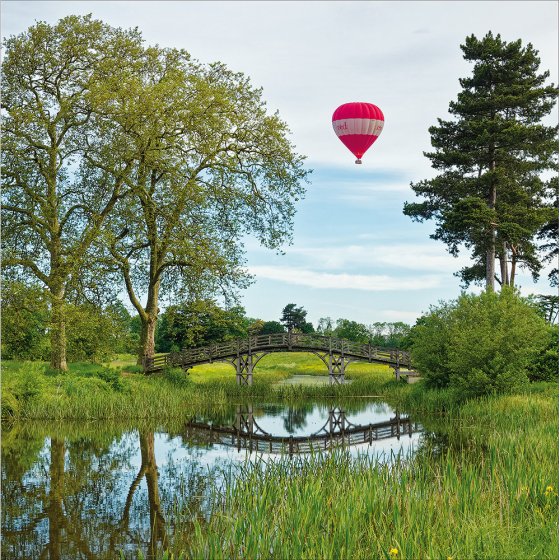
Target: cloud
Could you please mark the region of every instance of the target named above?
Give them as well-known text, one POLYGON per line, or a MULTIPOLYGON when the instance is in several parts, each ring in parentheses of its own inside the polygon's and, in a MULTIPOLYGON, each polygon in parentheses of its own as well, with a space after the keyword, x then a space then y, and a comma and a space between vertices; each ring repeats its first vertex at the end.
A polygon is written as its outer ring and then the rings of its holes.
POLYGON ((411 311, 395 310, 383 310, 378 312, 385 320, 391 322, 395 322, 400 321, 409 324, 415 324, 417 318, 421 316, 422 312, 411 311))
POLYGON ((320 289, 341 289, 371 291, 377 292, 382 291, 417 290, 423 290, 438 287, 441 283, 440 276, 430 275, 399 278, 387 275, 371 275, 342 273, 336 274, 292 267, 270 266, 262 266, 256 265, 248 267, 249 272, 254 275, 258 282, 259 278, 277 281, 320 289))
POLYGON ((348 245, 336 247, 294 247, 289 249, 291 254, 306 257, 313 265, 322 269, 339 269, 354 265, 381 265, 399 269, 414 270, 422 270, 442 272, 454 272, 469 264, 470 260, 467 254, 455 258, 446 252, 443 246, 428 245, 420 244, 372 245, 348 245))

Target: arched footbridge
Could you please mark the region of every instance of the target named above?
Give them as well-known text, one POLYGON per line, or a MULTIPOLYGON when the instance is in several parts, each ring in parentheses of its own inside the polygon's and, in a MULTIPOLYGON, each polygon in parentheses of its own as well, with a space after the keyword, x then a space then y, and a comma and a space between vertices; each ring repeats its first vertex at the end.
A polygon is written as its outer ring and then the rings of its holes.
POLYGON ((237 383, 243 385, 251 385, 253 381, 253 371, 258 362, 266 355, 277 352, 309 352, 319 357, 327 367, 331 384, 339 384, 344 382, 346 367, 353 362, 377 363, 387 365, 393 368, 397 379, 402 375, 417 375, 411 368, 411 360, 410 353, 399 349, 378 347, 367 344, 356 343, 348 340, 312 334, 290 333, 277 333, 249 337, 197 348, 187 348, 180 351, 144 358, 144 372, 149 373, 160 371, 167 367, 180 367, 186 371, 197 365, 216 362, 230 363, 235 367, 237 383))

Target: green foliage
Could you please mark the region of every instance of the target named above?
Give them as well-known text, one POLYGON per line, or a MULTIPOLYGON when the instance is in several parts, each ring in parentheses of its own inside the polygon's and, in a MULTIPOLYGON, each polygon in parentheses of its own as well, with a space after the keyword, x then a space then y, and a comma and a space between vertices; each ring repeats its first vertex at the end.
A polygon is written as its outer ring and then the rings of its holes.
POLYGON ((4 280, 2 287, 2 355, 4 359, 39 360, 47 359, 50 349, 47 329, 49 317, 48 298, 43 289, 37 286, 30 286, 14 280, 4 280))
MULTIPOLYGON (((160 295, 181 300, 202 300, 224 294, 229 302, 237 290, 248 285, 249 277, 243 265, 243 237, 252 234, 267 248, 278 248, 290 240, 295 204, 304 194, 303 184, 309 172, 303 168, 303 157, 297 154, 288 139, 289 130, 277 113, 269 116, 260 89, 254 87, 245 75, 231 71, 223 63, 201 64, 183 50, 151 46, 140 53, 123 79, 118 71, 109 68, 103 84, 98 84, 99 109, 113 125, 120 145, 130 147, 118 165, 108 171, 117 182, 124 166, 131 170, 130 196, 120 201, 104 233, 104 255, 121 272, 129 297, 141 320, 140 354, 152 355, 160 295), (140 293, 146 293, 146 303, 140 302, 140 293)), ((108 172, 103 151, 88 161, 88 179, 92 181, 105 177, 108 172)), ((199 344, 190 340, 186 344, 199 344)))
POLYGON ((551 325, 557 323, 559 307, 559 295, 532 294, 526 299, 533 304, 544 319, 551 325))
POLYGON ((261 330, 257 334, 270 334, 281 333, 285 332, 285 328, 280 322, 274 321, 265 321, 262 326, 261 330))
POLYGON ((535 356, 543 351, 549 342, 547 325, 532 306, 510 289, 503 289, 501 293, 485 292, 480 295, 461 295, 456 301, 433 308, 427 316, 421 318, 412 333, 412 353, 414 365, 424 376, 429 387, 451 387, 464 397, 477 396, 489 393, 503 393, 518 390, 526 383, 535 356))
POLYGON ((77 367, 73 367, 71 372, 54 378, 54 384, 59 384, 69 396, 78 397, 82 396, 87 397, 89 391, 95 392, 100 391, 107 393, 113 392, 120 393, 128 393, 129 387, 119 370, 109 367, 102 367, 95 365, 87 367, 77 367))
POLYGON ((191 382, 186 372, 179 368, 166 367, 163 371, 163 376, 167 381, 173 385, 184 388, 190 385, 191 382))
POLYGON ((543 350, 539 349, 533 357, 528 372, 529 379, 532 381, 558 381, 559 367, 559 336, 558 325, 549 325, 547 331, 547 342, 543 350))
POLYGON ((118 353, 136 351, 135 337, 130 330, 130 316, 122 304, 118 303, 106 307, 102 309, 91 304, 66 305, 67 323, 68 358, 72 361, 80 361, 89 360, 96 363, 100 363, 111 359, 118 353))
MULTIPOLYGON (((34 286, 28 286, 19 281, 7 280, 2 288, 2 349, 4 359, 45 360, 50 356, 51 344, 48 332, 50 327, 49 300, 44 289, 34 286)), ((99 363, 113 357, 116 353, 136 351, 135 335, 130 330, 131 317, 120 301, 102 308, 89 303, 65 305, 68 358, 73 361, 88 360, 99 363)))
POLYGON ((2 177, 3 267, 23 278, 33 278, 46 288, 50 297, 52 366, 66 370, 66 353, 64 302, 71 289, 79 286, 84 269, 91 267, 94 260, 89 253, 100 232, 100 227, 122 194, 126 165, 122 166, 122 155, 129 147, 115 141, 115 127, 104 127, 98 118, 96 89, 105 79, 110 70, 114 77, 130 71, 130 58, 141 44, 138 32, 112 28, 87 16, 67 16, 53 25, 39 21, 24 32, 5 40, 1 79, 3 114, 2 139, 2 177), (122 173, 119 181, 107 174, 89 182, 83 177, 84 163, 93 155, 93 147, 104 152, 107 171, 117 165, 122 173))
POLYGON ((310 332, 309 330, 308 324, 305 319, 307 315, 307 311, 302 307, 297 307, 296 304, 290 303, 283 308, 280 321, 286 328, 289 332, 293 331, 302 332, 310 332))
MULTIPOLYGON (((480 39, 471 34, 461 46, 465 60, 474 64, 471 76, 459 80, 462 87, 456 102, 451 102, 449 111, 455 120, 448 121, 438 119, 438 125, 429 128, 434 151, 425 154, 438 174, 432 179, 420 181, 410 186, 423 202, 405 204, 403 213, 418 221, 434 219, 437 226, 432 238, 443 241, 454 256, 463 246, 470 250, 473 264, 458 272, 465 284, 485 280, 488 287, 494 286, 495 258, 500 260, 499 278, 500 284, 514 286, 516 265, 527 267, 536 278, 543 266, 536 237, 553 240, 558 184, 544 180, 539 175, 544 171, 557 169, 557 127, 541 125, 541 120, 553 110, 558 94, 557 86, 544 84, 550 72, 537 73, 540 62, 537 52, 530 43, 524 48, 519 40, 507 43, 490 32, 480 39)), ((543 260, 552 258, 550 253, 543 260)))
POLYGON ((558 286, 558 271, 559 239, 559 181, 559 176, 553 176, 547 184, 549 195, 552 200, 552 207, 554 211, 548 222, 544 225, 538 233, 538 239, 544 242, 540 247, 540 251, 544 251, 544 258, 545 262, 551 262, 555 264, 548 277, 551 286, 558 286))
POLYGON ((452 312, 455 307, 453 303, 440 303, 439 307, 432 306, 429 313, 419 318, 410 335, 412 359, 414 366, 426 380, 427 386, 433 388, 443 388, 448 386, 451 372, 447 364, 451 342, 449 328, 452 312))
POLYGON ((376 322, 369 326, 370 338, 370 342, 372 345, 406 349, 410 346, 410 338, 411 326, 405 323, 399 321, 397 322, 376 322))
POLYGON ((367 344, 370 339, 370 334, 366 326, 355 321, 344 319, 338 319, 336 323, 336 327, 333 332, 334 337, 347 339, 356 342, 367 344))
POLYGON ((161 352, 177 351, 186 347, 195 347, 217 342, 221 342, 241 337, 248 336, 249 321, 245 314, 245 310, 240 306, 235 306, 225 310, 211 300, 197 300, 190 302, 169 306, 161 316, 156 334, 156 351, 161 352))

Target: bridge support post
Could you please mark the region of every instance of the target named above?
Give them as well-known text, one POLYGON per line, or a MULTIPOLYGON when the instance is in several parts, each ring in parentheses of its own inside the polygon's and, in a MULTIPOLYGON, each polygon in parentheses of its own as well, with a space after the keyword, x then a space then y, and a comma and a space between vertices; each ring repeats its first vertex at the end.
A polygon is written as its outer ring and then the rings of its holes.
POLYGON ((343 384, 345 379, 345 369, 348 361, 343 355, 335 354, 331 352, 329 356, 329 361, 328 365, 329 371, 329 380, 331 385, 338 384, 343 384))
POLYGON ((254 426, 253 405, 251 404, 249 405, 238 405, 236 408, 236 414, 235 427, 238 432, 247 435, 252 435, 254 432, 254 426))
POLYGON ((234 361, 236 369, 236 381, 238 385, 253 385, 253 360, 252 354, 240 354, 234 361))

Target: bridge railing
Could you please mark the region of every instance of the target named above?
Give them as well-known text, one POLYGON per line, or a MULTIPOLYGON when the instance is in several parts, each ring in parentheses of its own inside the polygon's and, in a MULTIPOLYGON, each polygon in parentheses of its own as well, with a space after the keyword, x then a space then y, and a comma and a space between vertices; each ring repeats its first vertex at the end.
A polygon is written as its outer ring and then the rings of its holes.
POLYGON ((227 357, 233 357, 253 352, 285 348, 291 350, 297 349, 340 353, 347 356, 381 361, 406 367, 410 367, 410 353, 398 349, 379 347, 316 334, 292 333, 275 333, 273 334, 259 335, 205 346, 197 348, 185 348, 180 351, 144 359, 144 366, 147 371, 161 369, 166 366, 177 366, 209 362, 227 357))

